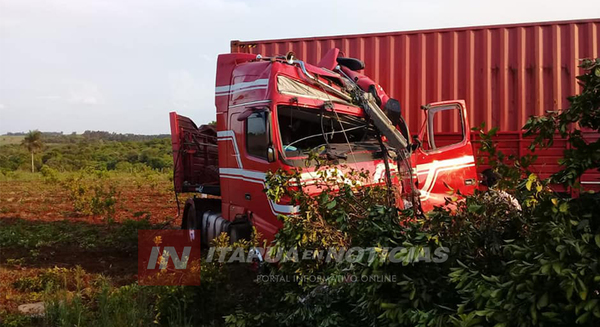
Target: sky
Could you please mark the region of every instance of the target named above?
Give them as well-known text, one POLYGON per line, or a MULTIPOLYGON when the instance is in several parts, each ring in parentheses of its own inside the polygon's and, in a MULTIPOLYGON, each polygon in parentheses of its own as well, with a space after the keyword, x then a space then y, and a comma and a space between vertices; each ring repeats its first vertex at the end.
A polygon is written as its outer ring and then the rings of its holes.
POLYGON ((346 0, 340 1, 226 0, 0 0, 0 134, 38 129, 68 133, 96 130, 124 133, 150 134, 169 133, 168 112, 175 111, 191 118, 199 124, 215 120, 214 93, 217 54, 229 52, 230 40, 254 40, 411 30, 438 28, 591 18, 600 17, 600 1, 594 0, 506 0, 500 1, 472 0, 346 0))

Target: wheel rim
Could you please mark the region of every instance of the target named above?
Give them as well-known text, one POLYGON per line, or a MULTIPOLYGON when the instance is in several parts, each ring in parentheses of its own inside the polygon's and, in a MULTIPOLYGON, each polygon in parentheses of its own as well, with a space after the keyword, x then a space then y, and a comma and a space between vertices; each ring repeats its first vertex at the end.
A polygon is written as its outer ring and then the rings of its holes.
POLYGON ((196 226, 196 211, 194 206, 190 206, 188 210, 187 220, 187 224, 188 236, 189 240, 194 241, 196 240, 195 230, 196 226))

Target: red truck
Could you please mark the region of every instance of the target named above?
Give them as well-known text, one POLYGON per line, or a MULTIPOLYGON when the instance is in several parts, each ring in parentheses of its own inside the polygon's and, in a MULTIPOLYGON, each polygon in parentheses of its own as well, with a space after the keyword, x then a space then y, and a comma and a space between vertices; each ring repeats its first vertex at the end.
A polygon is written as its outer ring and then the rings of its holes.
MULTIPOLYGON (((283 54, 292 51, 308 62, 317 62, 330 48, 339 48, 348 56, 363 60, 367 65, 363 73, 379 83, 390 97, 397 98, 404 110, 403 117, 411 131, 421 128, 426 116, 418 110, 422 104, 463 98, 469 109, 470 126, 478 126, 484 121, 487 128, 498 127, 498 132, 494 139, 498 149, 509 155, 521 157, 529 153, 530 138, 524 136, 521 129, 529 117, 567 108, 569 104, 567 97, 579 93, 580 88, 575 77, 583 72, 577 67, 581 58, 598 58, 600 54, 600 18, 562 21, 404 31, 379 33, 262 40, 231 41, 231 52, 270 55, 283 54)), ((569 144, 558 136, 552 148, 534 151, 538 158, 530 169, 542 179, 562 169, 558 162, 569 144)), ((454 139, 461 129, 458 119, 437 120, 433 127, 437 133, 454 139)), ((580 183, 588 190, 600 191, 600 172, 593 170, 581 176, 580 183)), ((553 185, 554 190, 568 196, 577 196, 577 190, 566 189, 561 185, 553 185)), ((598 139, 598 133, 584 132, 585 137, 592 141, 598 139)), ((478 133, 474 132, 471 137, 476 152, 478 148, 478 133)), ((487 169, 486 165, 479 165, 480 172, 487 169)))
POLYGON ((195 192, 201 194, 186 201, 181 228, 201 231, 201 241, 208 243, 221 232, 228 232, 233 241, 248 236, 253 226, 270 241, 281 226, 278 215, 295 213, 296 208, 290 204, 271 201, 264 192, 266 172, 303 167, 302 182, 308 184, 315 178, 314 167, 305 167, 307 152, 316 151, 335 165, 370 171, 372 184, 391 183, 403 194, 397 202, 398 207, 419 206, 423 212, 443 203, 449 187, 469 195, 478 185, 467 108, 463 100, 455 100, 432 103, 422 108, 423 122, 418 133, 412 134, 403 118, 403 113, 397 100, 389 97, 378 83, 358 71, 364 70, 364 63, 357 59, 345 57, 339 49, 333 48, 326 53, 316 65, 303 62, 290 53, 286 56, 263 57, 259 55, 239 53, 223 54, 218 57, 215 96, 217 124, 198 126, 188 118, 170 112, 174 165, 174 183, 176 193, 195 192), (448 136, 433 127, 448 121, 456 122, 459 132, 448 136))

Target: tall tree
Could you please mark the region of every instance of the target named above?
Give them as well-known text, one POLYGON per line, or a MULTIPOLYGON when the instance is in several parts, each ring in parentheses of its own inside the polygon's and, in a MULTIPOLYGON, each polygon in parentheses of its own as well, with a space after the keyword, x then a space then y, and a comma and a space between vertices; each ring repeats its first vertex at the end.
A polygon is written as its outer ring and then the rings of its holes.
POLYGON ((35 172, 34 159, 34 154, 39 151, 43 147, 43 143, 41 139, 41 132, 37 130, 29 131, 23 140, 22 145, 26 147, 31 154, 31 168, 32 172, 35 172))

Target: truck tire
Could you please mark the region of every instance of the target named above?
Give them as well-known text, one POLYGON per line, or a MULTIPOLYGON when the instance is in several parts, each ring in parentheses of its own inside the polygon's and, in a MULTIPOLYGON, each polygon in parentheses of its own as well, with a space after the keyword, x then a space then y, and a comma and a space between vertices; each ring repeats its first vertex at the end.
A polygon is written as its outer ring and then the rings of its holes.
POLYGON ((193 198, 189 198, 185 203, 183 215, 181 228, 187 230, 188 230, 188 240, 193 242, 201 236, 196 232, 200 229, 201 223, 201 214, 199 214, 196 208, 196 204, 193 198))
POLYGON ((189 198, 185 204, 181 228, 189 231, 187 234, 188 240, 192 241, 200 238, 201 246, 209 246, 214 238, 218 236, 222 232, 227 232, 229 235, 230 227, 229 229, 230 222, 221 217, 220 211, 221 209, 221 202, 219 199, 203 198, 189 198))

